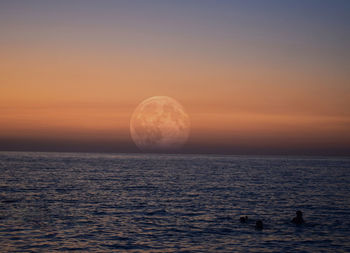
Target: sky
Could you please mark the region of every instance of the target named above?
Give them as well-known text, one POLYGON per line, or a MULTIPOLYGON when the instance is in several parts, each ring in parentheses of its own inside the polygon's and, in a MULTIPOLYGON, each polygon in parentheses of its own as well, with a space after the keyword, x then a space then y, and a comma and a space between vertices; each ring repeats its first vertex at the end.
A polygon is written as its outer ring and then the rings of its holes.
POLYGON ((318 1, 314 0, 272 1, 178 0, 78 1, 8 1, 0 0, 0 150, 108 152, 139 152, 130 137, 129 126, 131 115, 139 103, 149 97, 162 95, 174 98, 182 104, 191 118, 191 136, 181 152, 186 153, 323 155, 350 155, 350 1, 340 0, 318 1))

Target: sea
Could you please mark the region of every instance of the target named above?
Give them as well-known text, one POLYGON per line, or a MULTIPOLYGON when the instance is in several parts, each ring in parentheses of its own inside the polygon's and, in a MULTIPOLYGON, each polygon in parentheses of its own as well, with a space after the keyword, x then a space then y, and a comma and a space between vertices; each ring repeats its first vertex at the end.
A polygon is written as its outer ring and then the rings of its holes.
POLYGON ((126 154, 9 152, 0 152, 0 252, 56 252, 60 251, 93 252, 350 252, 350 158, 344 157, 237 156, 205 155, 126 154), (296 225, 291 222, 297 210, 301 210, 306 224, 296 225), (255 229, 256 220, 261 220, 264 226, 262 230, 255 229), (248 216, 248 223, 240 223, 240 216, 248 216))

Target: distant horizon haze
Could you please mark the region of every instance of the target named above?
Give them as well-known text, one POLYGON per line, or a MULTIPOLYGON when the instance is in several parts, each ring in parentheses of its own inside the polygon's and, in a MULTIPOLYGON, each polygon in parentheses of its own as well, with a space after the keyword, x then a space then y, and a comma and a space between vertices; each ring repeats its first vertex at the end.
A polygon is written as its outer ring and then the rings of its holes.
POLYGON ((0 150, 98 152, 140 152, 130 138, 130 117, 139 103, 152 96, 170 96, 183 105, 191 120, 191 129, 188 142, 179 153, 257 154, 326 155, 350 155, 350 47, 350 1, 225 1, 122 1, 5 1, 0 2, 0 150))

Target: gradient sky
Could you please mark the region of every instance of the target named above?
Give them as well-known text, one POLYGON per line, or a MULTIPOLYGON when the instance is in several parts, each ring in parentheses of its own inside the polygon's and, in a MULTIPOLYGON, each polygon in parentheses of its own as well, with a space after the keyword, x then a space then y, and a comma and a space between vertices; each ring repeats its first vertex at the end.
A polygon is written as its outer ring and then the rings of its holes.
POLYGON ((164 95, 175 98, 187 109, 192 121, 191 137, 182 152, 189 153, 260 154, 305 154, 350 155, 350 1, 331 0, 327 1, 223 1, 166 0, 152 1, 7 1, 1 0, 0 5, 0 150, 81 151, 138 152, 129 135, 129 122, 132 112, 141 101, 151 96, 164 95))

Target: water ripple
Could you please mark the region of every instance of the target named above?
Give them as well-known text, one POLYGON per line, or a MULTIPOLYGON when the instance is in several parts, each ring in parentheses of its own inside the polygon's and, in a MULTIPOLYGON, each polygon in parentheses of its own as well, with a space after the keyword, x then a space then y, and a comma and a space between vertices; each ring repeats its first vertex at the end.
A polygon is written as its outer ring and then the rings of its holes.
POLYGON ((35 251, 150 252, 345 252, 350 252, 350 197, 350 160, 346 158, 252 157, 236 156, 166 155, 120 155, 49 153, 22 153, 0 152, 0 252, 10 251, 31 252, 35 251), (303 210, 307 224, 295 227, 290 221, 297 209, 303 210), (258 231, 254 229, 256 219, 264 220, 264 230, 258 231), (241 215, 249 216, 248 222, 243 224, 238 221, 241 215))

